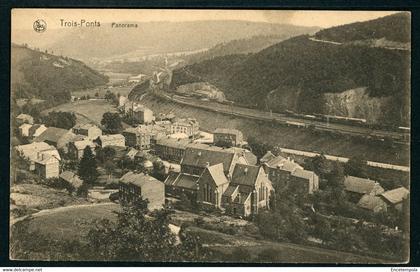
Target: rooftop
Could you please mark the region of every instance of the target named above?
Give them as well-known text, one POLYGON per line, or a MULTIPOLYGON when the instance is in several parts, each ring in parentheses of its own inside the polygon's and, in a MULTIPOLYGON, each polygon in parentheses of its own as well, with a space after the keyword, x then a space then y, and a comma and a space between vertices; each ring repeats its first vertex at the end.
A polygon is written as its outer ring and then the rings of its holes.
POLYGON ((405 187, 400 187, 395 189, 387 191, 381 194, 382 197, 388 201, 393 204, 396 204, 402 202, 404 198, 405 198, 408 196, 409 192, 405 187))
POLYGON ((145 185, 147 183, 152 183, 161 185, 162 183, 153 177, 145 174, 143 173, 138 173, 128 172, 120 178, 120 181, 127 184, 128 183, 136 185, 140 187, 145 185))
POLYGON ((373 191, 375 190, 379 192, 380 193, 384 192, 384 190, 376 181, 352 176, 346 176, 344 182, 345 190, 351 192, 353 192, 361 194, 369 194, 373 191))
POLYGON ((68 133, 72 133, 70 131, 65 129, 54 127, 49 127, 37 137, 33 140, 36 142, 50 141, 51 142, 57 143, 61 138, 62 137, 68 133))
POLYGON ((260 167, 241 164, 236 164, 232 175, 232 184, 251 186, 254 186, 257 180, 258 176, 260 172, 260 167))

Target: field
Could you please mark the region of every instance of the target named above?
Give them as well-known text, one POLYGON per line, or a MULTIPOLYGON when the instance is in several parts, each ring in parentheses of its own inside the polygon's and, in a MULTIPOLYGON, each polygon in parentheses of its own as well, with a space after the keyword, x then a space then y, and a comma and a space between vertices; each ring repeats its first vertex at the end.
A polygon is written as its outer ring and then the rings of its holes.
POLYGON ((235 128, 241 130, 245 137, 253 137, 262 142, 286 148, 317 152, 323 152, 326 154, 347 157, 359 156, 371 161, 381 162, 402 165, 409 165, 409 148, 400 146, 390 147, 378 142, 363 142, 350 137, 329 135, 329 134, 316 135, 306 129, 303 129, 273 125, 267 122, 250 120, 207 111, 200 109, 162 100, 155 97, 149 96, 141 101, 156 113, 167 113, 171 112, 180 117, 195 117, 199 121, 201 129, 212 131, 218 127, 224 127, 235 128))
POLYGON ((10 198, 12 202, 11 208, 12 214, 17 217, 22 216, 29 213, 35 212, 38 210, 55 208, 63 206, 78 204, 84 204, 88 203, 86 200, 71 196, 67 191, 63 190, 59 190, 53 189, 43 185, 33 184, 19 184, 11 187, 10 194, 10 198))
POLYGON ((42 212, 34 216, 29 225, 29 230, 40 230, 43 234, 48 234, 51 239, 56 239, 77 240, 83 238, 91 227, 90 222, 94 220, 107 219, 114 220, 117 216, 112 212, 119 210, 120 206, 114 203, 103 203, 99 204, 90 204, 83 206, 76 206, 64 207, 50 211, 48 210, 42 212))
POLYGON ((103 115, 106 112, 116 112, 116 108, 105 100, 80 100, 82 101, 77 101, 60 105, 49 109, 42 112, 42 114, 46 114, 52 111, 57 111, 74 112, 77 116, 77 122, 82 124, 90 122, 93 122, 99 125, 103 115))

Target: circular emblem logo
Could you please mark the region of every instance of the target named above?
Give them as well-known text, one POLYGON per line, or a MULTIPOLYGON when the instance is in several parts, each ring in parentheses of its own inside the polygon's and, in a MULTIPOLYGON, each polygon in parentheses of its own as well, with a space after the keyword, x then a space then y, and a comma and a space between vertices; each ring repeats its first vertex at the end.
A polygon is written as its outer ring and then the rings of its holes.
POLYGON ((41 19, 37 19, 33 24, 33 27, 36 32, 41 33, 45 31, 47 27, 47 25, 45 21, 41 19))

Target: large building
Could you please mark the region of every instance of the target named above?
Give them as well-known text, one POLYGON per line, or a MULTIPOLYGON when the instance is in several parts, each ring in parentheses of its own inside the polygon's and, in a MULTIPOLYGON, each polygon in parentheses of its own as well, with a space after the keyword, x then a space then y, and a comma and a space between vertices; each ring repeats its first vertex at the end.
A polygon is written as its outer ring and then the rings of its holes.
POLYGON ((187 147, 190 143, 190 141, 186 139, 176 139, 168 138, 164 137, 164 138, 157 139, 154 149, 155 154, 161 158, 161 159, 177 163, 180 163, 185 153, 185 151, 187 147))
POLYGON ((98 138, 98 137, 102 135, 102 130, 98 127, 96 125, 90 124, 79 124, 81 125, 77 125, 72 128, 73 133, 80 135, 83 135, 87 137, 87 139, 93 140, 98 138))
POLYGON ((161 138, 166 136, 166 131, 163 127, 156 125, 141 125, 134 128, 132 127, 126 129, 122 134, 125 138, 126 146, 139 148, 140 150, 151 149, 152 143, 156 143, 157 139, 161 138))
POLYGON ((362 197, 362 196, 367 195, 378 196, 386 191, 380 186, 380 185, 377 181, 351 176, 346 176, 344 182, 344 188, 350 201, 355 202, 353 203, 358 203, 362 197))
POLYGON ((216 146, 227 147, 234 147, 242 145, 244 140, 242 132, 236 129, 218 128, 213 132, 214 136, 214 143, 216 146))
POLYGON ((137 173, 129 172, 120 178, 119 187, 119 195, 121 203, 133 203, 141 198, 144 200, 148 199, 148 209, 151 211, 163 208, 165 203, 165 187, 163 183, 152 177, 143 173, 137 173))
POLYGON ((116 146, 125 147, 125 137, 121 134, 112 134, 108 135, 100 135, 96 141, 102 148, 106 146, 116 146))
POLYGON ((222 205, 225 209, 227 214, 230 214, 234 216, 242 216, 246 217, 257 214, 262 209, 268 209, 270 204, 270 197, 274 190, 272 185, 262 167, 239 164, 236 164, 231 180, 228 187, 224 192, 222 198, 222 205))
POLYGON ((191 137, 195 136, 199 131, 199 123, 196 119, 192 118, 189 118, 185 119, 180 119, 171 124, 171 134, 174 134, 183 133, 191 137))
POLYGON ((152 110, 151 110, 145 106, 132 101, 129 101, 124 104, 124 110, 125 114, 132 118, 135 122, 142 124, 148 124, 152 123, 155 119, 154 115, 152 110))
POLYGON ((220 163, 215 165, 206 167, 202 174, 198 180, 198 185, 197 202, 204 207, 206 206, 221 209, 222 207, 222 196, 224 192, 225 192, 229 185, 229 181, 224 174, 223 164, 220 163))
POLYGON ((33 143, 24 145, 20 145, 16 147, 16 149, 20 157, 24 158, 28 163, 28 170, 32 170, 31 171, 35 170, 35 161, 39 160, 39 158, 43 155, 47 155, 54 156, 60 160, 61 160, 61 158, 56 148, 44 142, 35 142, 33 143))
POLYGON ((38 153, 38 158, 34 161, 35 165, 35 171, 40 177, 45 178, 57 178, 59 177, 59 173, 60 167, 59 168, 60 158, 54 155, 51 155, 47 153, 38 153))

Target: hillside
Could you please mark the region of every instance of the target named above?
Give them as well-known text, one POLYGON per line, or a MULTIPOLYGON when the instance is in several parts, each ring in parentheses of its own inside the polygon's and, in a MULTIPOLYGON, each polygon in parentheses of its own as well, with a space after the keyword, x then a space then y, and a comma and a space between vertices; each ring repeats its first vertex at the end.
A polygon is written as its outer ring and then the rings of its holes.
POLYGON ((218 21, 164 22, 129 22, 138 24, 137 28, 116 29, 107 24, 97 28, 80 28, 52 31, 45 34, 52 36, 50 42, 40 41, 33 31, 13 33, 12 41, 20 44, 25 42, 35 46, 86 61, 92 59, 127 59, 156 54, 179 52, 185 52, 208 48, 220 43, 227 42, 231 40, 248 38, 258 35, 285 35, 289 37, 306 33, 312 33, 318 29, 310 27, 305 27, 290 25, 252 22, 246 21, 218 21))
POLYGON ((411 35, 410 26, 411 22, 409 13, 399 13, 397 14, 364 22, 359 22, 330 28, 322 30, 316 33, 315 37, 318 39, 344 43, 360 40, 379 39, 384 38, 387 40, 396 42, 407 43, 411 41, 411 35))
POLYGON ((71 91, 83 89, 105 84, 108 80, 107 77, 90 68, 80 61, 65 57, 56 56, 45 52, 36 51, 26 47, 12 44, 11 55, 11 92, 14 98, 38 98, 46 100, 50 103, 55 104, 63 103, 69 101, 71 91))
MULTIPOLYGON (((183 57, 186 63, 190 64, 217 57, 236 54, 242 54, 255 53, 260 51, 268 47, 281 41, 292 37, 288 34, 283 35, 270 35, 268 36, 260 35, 245 39, 239 39, 230 41, 225 43, 221 43, 216 45, 210 49, 183 57)), ((294 36, 297 36, 302 34, 306 34, 309 32, 304 33, 300 33, 303 31, 297 31, 294 36)))
MULTIPOLYGON (((405 124, 409 123, 410 65, 410 50, 391 50, 386 48, 346 44, 339 45, 311 40, 309 35, 301 35, 276 44, 254 54, 225 56, 199 62, 174 71, 171 87, 174 89, 183 84, 206 81, 214 85, 225 93, 227 99, 249 106, 281 112, 287 109, 307 114, 322 113, 362 118, 366 119, 371 123, 405 124), (332 97, 324 94, 336 94, 363 87, 365 94, 357 96, 369 101, 353 101, 356 106, 360 102, 367 102, 365 107, 370 107, 370 99, 374 100, 375 108, 383 114, 369 115, 373 111, 362 107, 343 112, 342 108, 327 104, 336 102, 340 97, 332 97), (384 99, 377 107, 377 98, 384 99)), ((392 19, 395 31, 406 27, 405 20, 399 20, 401 13, 382 18, 385 23, 392 19), (400 22, 399 26, 394 22, 400 22)), ((379 18, 374 25, 381 25, 379 18)), ((339 102, 345 103, 345 97, 339 102)), ((371 22, 366 22, 371 29, 371 22)), ((355 31, 361 28, 359 24, 355 31)))

